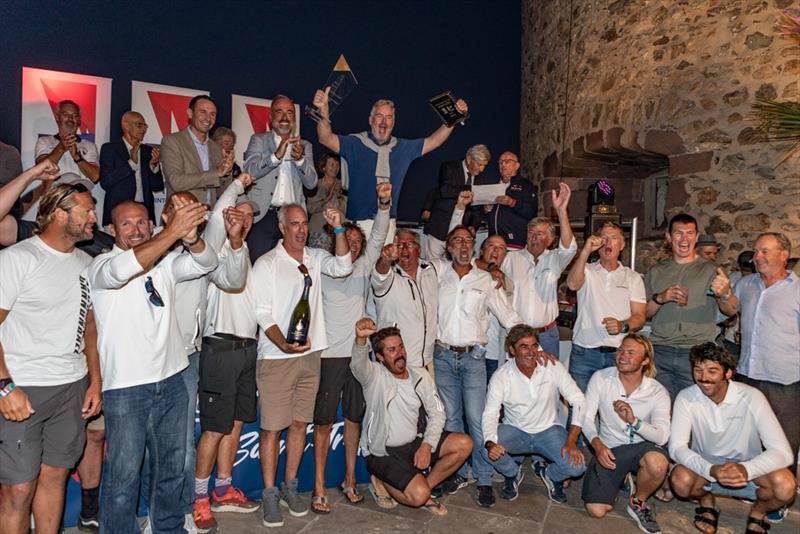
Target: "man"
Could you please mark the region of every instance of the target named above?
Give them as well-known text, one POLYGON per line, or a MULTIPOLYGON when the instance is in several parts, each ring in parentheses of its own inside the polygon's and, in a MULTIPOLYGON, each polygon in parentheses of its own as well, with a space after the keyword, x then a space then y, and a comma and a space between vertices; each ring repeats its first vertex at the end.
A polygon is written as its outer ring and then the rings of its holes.
POLYGON ((656 374, 652 345, 647 338, 636 334, 627 334, 616 353, 615 369, 611 367, 600 370, 593 375, 586 391, 586 411, 584 415, 583 433, 594 449, 594 455, 589 464, 583 486, 583 498, 587 512, 593 517, 602 518, 612 511, 619 489, 626 478, 636 474, 635 485, 629 477, 629 494, 626 509, 641 530, 651 533, 661 532, 651 507, 646 500, 659 489, 666 478, 669 466, 669 458, 664 447, 669 438, 670 426, 670 399, 667 390, 653 378, 656 374), (599 416, 599 432, 594 419, 599 416))
MULTIPOLYGON (((320 143, 346 160, 348 171, 348 193, 347 219, 356 222, 363 227, 362 221, 370 221, 377 210, 371 193, 376 181, 391 181, 393 188, 391 217, 395 217, 402 187, 408 168, 412 161, 438 148, 449 138, 455 126, 443 125, 426 138, 412 140, 393 137, 392 133, 395 123, 395 104, 391 100, 381 99, 373 104, 369 117, 370 131, 347 135, 338 135, 333 132, 329 112, 329 87, 316 91, 313 103, 319 110, 324 120, 317 122, 317 132, 320 143)), ((460 112, 467 114, 468 109, 466 102, 460 99, 455 103, 460 112)), ((394 230, 390 228, 389 240, 393 240, 394 230)))
POLYGON ((356 490, 356 463, 358 451, 359 427, 364 415, 364 399, 361 387, 350 370, 350 353, 353 345, 354 333, 353 325, 365 314, 371 272, 380 254, 388 232, 392 187, 390 183, 381 183, 375 188, 379 199, 379 209, 367 243, 364 243, 363 231, 356 224, 346 223, 345 235, 349 246, 353 270, 352 274, 345 278, 323 277, 322 282, 322 299, 329 345, 321 354, 320 382, 315 402, 314 421, 315 484, 312 499, 312 511, 325 514, 330 512, 325 485, 325 472, 332 428, 337 419, 337 410, 341 399, 344 422, 345 476, 340 488, 350 503, 360 503, 364 498, 356 490))
POLYGON ((644 285, 639 274, 618 262, 626 240, 621 227, 613 222, 607 222, 599 229, 599 235, 592 235, 586 241, 567 278, 567 284, 570 289, 577 292, 578 314, 574 328, 569 370, 581 390, 585 392, 591 376, 597 371, 614 365, 616 352, 626 334, 640 330, 645 322, 646 299, 644 285), (596 252, 600 255, 598 261, 587 264, 589 257, 596 252))
POLYGON ((361 446, 369 472, 383 482, 387 490, 394 499, 409 507, 425 507, 436 515, 446 515, 447 509, 431 497, 431 490, 451 475, 470 455, 472 443, 469 437, 463 433, 443 431, 446 416, 432 379, 428 373, 420 369, 407 366, 407 355, 399 328, 389 327, 377 331, 375 324, 370 318, 363 318, 356 323, 356 336, 350 365, 353 373, 363 387, 369 415, 366 424, 367 431, 362 435, 361 446), (369 336, 378 362, 370 362, 366 341, 369 336))
MULTIPOLYGON (((438 182, 439 191, 436 200, 433 205, 430 218, 424 226, 424 232, 427 237, 427 259, 441 258, 445 249, 445 239, 449 231, 448 224, 451 219, 456 206, 459 195, 462 191, 470 191, 475 179, 485 168, 491 157, 489 150, 485 145, 479 144, 469 148, 463 160, 444 162, 440 167, 438 182)), ((465 218, 461 223, 476 231, 481 221, 482 214, 479 209, 466 209, 465 218)))
POLYGON ((550 247, 556 239, 555 227, 549 218, 537 217, 529 222, 527 228, 527 247, 522 250, 509 252, 501 266, 502 271, 510 277, 515 285, 513 306, 522 317, 524 322, 535 329, 539 343, 544 351, 553 355, 559 356, 559 337, 556 322, 559 313, 558 300, 558 282, 562 272, 576 254, 577 246, 570 224, 568 209, 571 191, 568 185, 562 182, 559 186, 559 192, 552 190, 552 202, 557 212, 560 228, 559 246, 551 251, 550 247))
POLYGON ((299 497, 297 474, 305 447, 307 423, 312 422, 320 374, 320 351, 328 346, 320 276, 344 277, 352 273, 352 260, 342 221, 342 213, 328 208, 324 213, 325 221, 335 229, 335 257, 325 250, 305 247, 308 234, 308 219, 304 208, 297 204, 286 204, 280 209, 278 215, 279 228, 283 236, 276 247, 258 259, 253 268, 251 279, 254 290, 255 311, 259 326, 258 360, 256 376, 261 406, 261 436, 259 452, 265 488, 262 495, 263 525, 269 527, 279 527, 284 524, 279 504, 287 506, 292 516, 299 517, 308 514, 308 507, 299 497), (289 343, 285 337, 294 309, 308 285, 309 323, 305 344, 289 343), (285 478, 279 491, 276 487, 280 434, 287 426, 285 478))
MULTIPOLYGON (((235 150, 237 139, 236 133, 232 129, 222 126, 217 126, 212 132, 211 137, 221 148, 224 153, 231 153, 235 154, 235 150)), ((241 167, 234 161, 231 172, 232 177, 238 177, 242 172, 241 167)))
MULTIPOLYGON (((506 359, 505 341, 506 329, 501 326, 496 317, 493 315, 489 317, 490 322, 485 360, 487 385, 492 376, 501 365, 505 363, 506 359)), ((481 243, 479 260, 476 261, 476 265, 490 273, 493 277, 502 272, 500 268, 507 254, 507 243, 501 235, 490 235, 481 243)), ((513 302, 514 288, 513 281, 502 273, 503 284, 500 289, 505 292, 509 302, 513 302)))
POLYGON ((645 287, 648 298, 646 306, 646 317, 652 320, 652 330, 650 338, 654 346, 656 365, 660 382, 667 388, 673 401, 681 390, 692 384, 692 372, 689 363, 689 351, 692 346, 714 339, 716 335, 717 309, 730 316, 738 310, 738 300, 731 290, 730 283, 723 270, 699 255, 695 248, 698 237, 697 219, 683 212, 671 218, 665 237, 671 248, 671 256, 652 267, 645 275, 645 287))
POLYGON ((160 167, 160 150, 142 143, 148 128, 143 116, 139 112, 129 111, 123 114, 121 121, 123 135, 121 141, 111 141, 102 145, 100 153, 100 183, 106 193, 102 221, 103 228, 111 223, 111 213, 114 207, 121 202, 131 200, 142 203, 146 206, 150 219, 156 222, 153 193, 165 189, 160 167))
POLYGON ((800 447, 800 420, 797 416, 797 407, 800 403, 800 280, 797 275, 787 269, 787 261, 791 254, 791 241, 782 233, 763 233, 756 239, 753 259, 757 274, 743 278, 735 287, 734 291, 741 304, 741 324, 742 338, 741 351, 736 378, 756 388, 765 395, 777 417, 789 441, 792 451, 797 452, 800 447))
POLYGON ((78 242, 91 238, 96 219, 92 197, 85 187, 64 184, 49 189, 42 198, 37 217, 37 235, 0 252, 0 340, 0 474, 0 514, 4 533, 23 534, 29 531, 29 520, 32 510, 38 532, 55 533, 60 531, 67 475, 82 455, 85 438, 85 420, 99 413, 102 398, 95 326, 87 283, 80 274, 92 259, 74 246, 78 242))
POLYGON ((152 238, 152 223, 143 204, 127 201, 118 204, 112 212, 115 245, 113 250, 97 257, 87 269, 98 326, 98 347, 100 352, 105 401, 104 412, 108 450, 102 478, 100 527, 103 532, 135 532, 141 464, 148 449, 151 476, 149 501, 153 531, 178 531, 185 523, 180 501, 186 445, 187 392, 181 373, 188 363, 177 323, 175 287, 178 282, 203 275, 217 267, 217 253, 199 237, 197 228, 204 220, 206 208, 197 202, 188 203, 177 197, 174 210, 166 215, 164 229, 152 238), (167 253, 179 239, 189 254, 177 250, 167 253))
POLYGON ((714 235, 710 234, 701 234, 699 237, 695 247, 697 254, 712 263, 716 263, 720 246, 714 235))
POLYGON ((529 221, 537 216, 538 210, 538 198, 535 187, 531 181, 517 174, 520 167, 518 156, 512 152, 506 151, 500 155, 498 162, 500 171, 501 181, 506 187, 505 194, 498 196, 495 200, 495 204, 483 207, 487 211, 486 218, 489 229, 489 235, 495 234, 502 235, 510 249, 522 249, 526 244, 526 228, 529 221))
POLYGON ((561 363, 543 355, 533 327, 519 324, 508 330, 505 347, 513 359, 497 370, 489 384, 482 419, 483 432, 480 444, 481 454, 506 480, 502 496, 509 500, 515 500, 523 469, 511 456, 537 454, 550 461, 549 466, 542 461, 534 461, 534 470, 547 487, 549 498, 554 502, 563 504, 567 501, 563 485, 565 480, 582 475, 585 471, 584 458, 577 445, 585 408, 584 396, 561 363), (572 424, 568 432, 558 421, 559 396, 563 397, 573 409, 572 424), (499 424, 501 408, 505 409, 503 423, 499 424))
POLYGON ((763 394, 751 386, 731 381, 736 363, 728 352, 709 341, 690 349, 690 360, 695 384, 681 391, 674 401, 669 449, 670 455, 677 463, 670 476, 673 489, 682 498, 698 501, 700 506, 695 509, 695 528, 706 533, 715 533, 720 512, 715 506, 715 494, 731 496, 753 501, 747 520, 747 532, 766 532, 770 526, 764 519, 766 514, 791 503, 796 494, 796 480, 787 466, 794 463, 794 455, 775 415, 763 394))
MULTIPOLYGON (((437 387, 445 406, 447 416, 446 431, 462 431, 465 418, 473 442, 472 469, 477 482, 477 489, 474 497, 479 506, 492 507, 496 502, 491 484, 492 468, 482 453, 483 437, 481 418, 485 406, 486 368, 484 360, 489 328, 489 312, 497 317, 501 325, 508 328, 522 321, 511 306, 504 292, 495 287, 495 282, 490 274, 476 267, 473 262, 474 234, 465 226, 458 226, 447 235, 447 257, 451 261, 435 260, 433 264, 438 274, 438 326, 436 343, 434 349, 434 364, 437 387)), ((443 489, 452 494, 467 485, 467 467, 465 464, 443 489)))
POLYGON ((190 100, 187 112, 189 123, 186 128, 163 137, 161 147, 161 161, 163 173, 169 192, 187 191, 193 194, 197 200, 212 206, 216 201, 218 192, 224 189, 231 180, 231 174, 234 158, 233 152, 224 153, 218 144, 209 138, 209 133, 216 121, 217 108, 213 100, 208 95, 197 95, 190 100))
POLYGON ((278 228, 277 213, 281 206, 296 203, 305 207, 303 188, 313 189, 317 184, 317 172, 315 168, 311 143, 296 136, 295 102, 285 95, 279 94, 273 98, 270 109, 271 131, 252 135, 244 155, 245 159, 244 170, 255 178, 255 183, 248 193, 248 197, 258 205, 261 214, 257 219, 248 239, 251 259, 254 263, 260 256, 274 248, 281 236, 278 228))

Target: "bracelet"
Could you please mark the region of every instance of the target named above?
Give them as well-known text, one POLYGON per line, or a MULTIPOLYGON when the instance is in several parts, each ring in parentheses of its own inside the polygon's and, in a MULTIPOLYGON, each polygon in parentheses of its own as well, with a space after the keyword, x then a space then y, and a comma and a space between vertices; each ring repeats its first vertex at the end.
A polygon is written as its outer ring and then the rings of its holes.
POLYGON ((729 300, 733 294, 732 291, 729 290, 726 294, 718 296, 717 298, 722 301, 725 302, 729 300))
POLYGON ((84 159, 80 153, 77 158, 73 158, 73 160, 75 163, 79 163, 82 161, 84 161, 84 159))
POLYGON ((384 201, 379 201, 379 206, 383 208, 386 208, 390 206, 391 202, 392 201, 382 202, 384 201))
POLYGON ((651 300, 660 306, 664 305, 664 302, 659 301, 657 298, 658 293, 654 293, 651 297, 651 300))
POLYGON ((0 389, 0 398, 2 398, 8 396, 15 388, 16 387, 15 383, 11 382, 9 384, 2 389, 0 389))
POLYGON ((199 242, 200 238, 199 234, 198 236, 196 236, 195 240, 190 243, 185 241, 186 240, 182 240, 182 243, 185 245, 183 246, 189 247, 193 246, 199 242))
POLYGON ((340 234, 345 232, 346 230, 347 229, 343 226, 341 226, 337 228, 334 228, 333 233, 336 234, 340 234))

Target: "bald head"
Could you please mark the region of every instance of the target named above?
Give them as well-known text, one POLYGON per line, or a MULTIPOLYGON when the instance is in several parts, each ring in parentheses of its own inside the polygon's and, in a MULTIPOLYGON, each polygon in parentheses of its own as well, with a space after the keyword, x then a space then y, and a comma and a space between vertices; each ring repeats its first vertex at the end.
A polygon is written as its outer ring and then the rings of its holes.
POLYGON ((123 133, 123 137, 127 142, 133 146, 141 144, 147 131, 148 126, 143 117, 140 113, 133 111, 127 111, 122 115, 121 124, 123 133))

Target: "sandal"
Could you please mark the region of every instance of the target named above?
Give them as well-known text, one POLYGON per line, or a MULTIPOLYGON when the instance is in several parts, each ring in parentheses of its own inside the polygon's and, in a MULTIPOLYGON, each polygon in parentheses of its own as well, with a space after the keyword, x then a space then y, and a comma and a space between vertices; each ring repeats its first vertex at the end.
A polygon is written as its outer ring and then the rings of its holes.
POLYGON ((674 498, 673 494, 669 487, 662 487, 657 490, 652 496, 660 502, 667 503, 671 502, 674 498))
POLYGON ((752 516, 748 516, 745 534, 760 534, 767 533, 770 528, 770 524, 766 520, 757 518, 752 516), (761 528, 763 530, 755 530, 751 528, 751 524, 761 528))
POLYGON ((442 516, 447 515, 448 511, 446 507, 437 500, 435 498, 431 497, 428 502, 424 504, 422 508, 430 512, 434 515, 438 516, 442 516))
POLYGON ((378 506, 383 509, 391 509, 395 508, 398 504, 396 500, 389 495, 379 495, 372 484, 369 485, 369 491, 378 506))
POLYGON ((364 501, 364 495, 360 494, 355 486, 345 486, 344 483, 340 487, 341 492, 342 492, 349 502, 351 504, 359 504, 364 501))
POLYGON ((719 510, 715 508, 702 506, 695 507, 694 525, 696 529, 707 534, 712 534, 716 533, 720 514, 719 510), (713 530, 705 530, 699 527, 698 524, 709 525, 713 530), (713 517, 708 517, 703 514, 709 514, 713 517))
POLYGON ((311 502, 311 508, 312 512, 322 515, 325 515, 331 513, 331 509, 328 500, 327 495, 313 495, 311 502))

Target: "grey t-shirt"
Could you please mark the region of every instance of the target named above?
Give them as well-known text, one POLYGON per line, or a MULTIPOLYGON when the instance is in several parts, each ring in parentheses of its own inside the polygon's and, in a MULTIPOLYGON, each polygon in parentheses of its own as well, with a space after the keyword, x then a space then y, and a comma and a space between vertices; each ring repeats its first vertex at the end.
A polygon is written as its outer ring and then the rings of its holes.
POLYGON ((688 289, 688 303, 683 307, 674 302, 663 304, 651 321, 652 331, 650 338, 653 343, 688 348, 701 343, 714 340, 716 333, 716 316, 718 307, 715 298, 706 294, 715 276, 716 266, 704 258, 699 258, 687 264, 677 264, 670 258, 663 260, 649 270, 645 276, 645 288, 649 300, 653 294, 662 292, 667 288, 676 284, 688 289))
POLYGON ((417 426, 421 401, 414 389, 413 380, 409 375, 408 379, 397 379, 397 394, 388 405, 388 426, 389 430, 386 447, 394 447, 404 445, 413 441, 417 435, 417 426))

